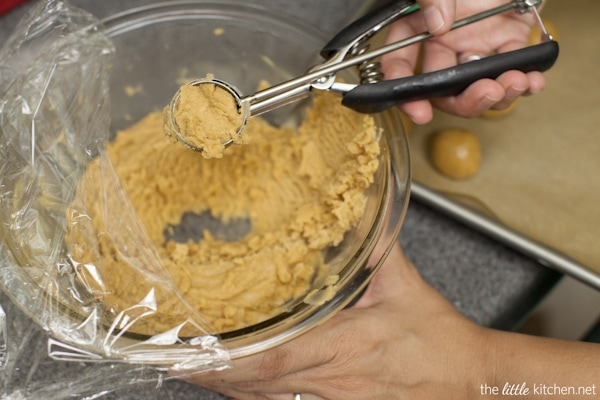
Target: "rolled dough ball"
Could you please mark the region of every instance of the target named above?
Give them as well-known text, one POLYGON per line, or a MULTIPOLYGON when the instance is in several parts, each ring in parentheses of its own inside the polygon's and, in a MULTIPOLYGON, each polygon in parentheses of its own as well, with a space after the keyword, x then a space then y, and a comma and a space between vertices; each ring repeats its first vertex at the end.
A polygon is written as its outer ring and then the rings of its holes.
POLYGON ((434 168, 445 176, 455 179, 466 179, 476 174, 480 167, 482 155, 480 142, 478 136, 473 132, 465 129, 453 128, 448 128, 435 132, 431 139, 430 148, 430 160, 434 168))

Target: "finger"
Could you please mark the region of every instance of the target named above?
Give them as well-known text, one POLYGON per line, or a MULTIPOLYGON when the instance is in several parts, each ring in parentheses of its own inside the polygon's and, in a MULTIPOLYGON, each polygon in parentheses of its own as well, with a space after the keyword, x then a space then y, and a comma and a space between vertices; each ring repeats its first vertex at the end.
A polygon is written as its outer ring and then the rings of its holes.
MULTIPOLYGON (((284 374, 282 369, 267 364, 266 368, 260 363, 251 362, 246 365, 244 362, 258 357, 249 357, 236 362, 233 369, 216 374, 207 381, 203 379, 209 374, 202 374, 192 380, 187 381, 227 395, 244 399, 263 398, 270 399, 282 394, 302 393, 302 399, 319 398, 346 400, 353 398, 350 394, 358 391, 367 383, 361 380, 365 372, 360 370, 359 375, 351 369, 357 360, 351 358, 356 354, 356 337, 364 338, 363 330, 367 331, 366 335, 375 335, 378 331, 372 329, 381 318, 378 313, 377 318, 364 318, 357 320, 355 313, 348 309, 339 313, 326 323, 324 329, 317 328, 275 349, 297 346, 304 347, 302 341, 319 348, 326 348, 321 352, 332 355, 320 358, 312 358, 310 363, 303 363, 298 354, 294 354, 295 359, 288 359, 292 366, 284 374), (325 347, 316 343, 326 343, 325 347)), ((272 349, 265 353, 273 353, 272 349)))
POLYGON ((538 93, 545 88, 546 81, 544 75, 538 71, 526 74, 519 71, 508 71, 500 76, 497 80, 505 89, 505 98, 490 108, 495 109, 503 109, 509 106, 518 98, 526 95, 538 93))
POLYGON ((450 30, 455 18, 456 10, 456 1, 448 0, 418 0, 417 2, 423 11, 423 15, 428 31, 434 35, 440 35, 450 30))
MULTIPOLYGON (((456 55, 454 51, 440 44, 434 43, 430 43, 423 54, 423 61, 422 68, 424 73, 439 70, 456 64, 456 55)), ((430 100, 423 99, 404 103, 400 105, 400 109, 416 124, 421 125, 428 123, 433 119, 433 107, 430 100)), ((404 76, 411 75, 413 70, 408 71, 409 67, 415 67, 403 61, 402 56, 393 54, 388 61, 390 64, 385 75, 391 79, 404 76)))
POLYGON ((430 41, 425 48, 424 46, 423 59, 423 73, 437 71, 457 65, 457 55, 456 50, 441 42, 430 41))
POLYGON ((504 109, 512 104, 516 99, 529 91, 529 79, 525 73, 518 71, 507 71, 507 72, 499 76, 496 81, 501 85, 502 85, 505 91, 504 99, 493 105, 489 108, 498 109, 504 109))
POLYGON ((399 244, 400 243, 396 243, 391 250, 380 269, 372 279, 366 291, 350 310, 368 308, 385 302, 393 296, 401 295, 400 287, 407 282, 412 282, 418 274, 414 266, 408 260, 405 256, 399 244))
MULTIPOLYGON (((415 69, 420 47, 417 45, 411 45, 383 55, 382 58, 382 66, 387 79, 391 79, 408 76, 412 75, 415 69)), ((408 16, 407 21, 401 20, 391 25, 386 38, 386 44, 400 41, 417 33, 411 24, 409 18, 414 16, 408 16)))
POLYGON ((545 89, 547 82, 545 77, 543 73, 538 71, 535 71, 527 73, 527 77, 529 81, 529 91, 525 94, 535 94, 539 93, 545 89))
POLYGON ((220 371, 212 371, 194 375, 185 380, 199 384, 214 382, 221 384, 233 382, 266 381, 278 379, 289 374, 329 362, 329 352, 326 344, 331 342, 331 330, 317 327, 312 330, 287 343, 261 353, 232 361, 234 367, 220 371))
MULTIPOLYGON (((408 115, 415 124, 424 124, 430 122, 433 117, 433 108, 428 100, 418 100, 401 104, 400 109, 408 115)), ((414 65, 399 55, 394 55, 393 57, 389 57, 386 61, 384 72, 386 79, 395 79, 413 75, 414 65)))
MULTIPOLYGON (((334 331, 335 341, 328 340, 329 353, 334 354, 333 360, 320 365, 294 372, 272 379, 263 380, 253 379, 242 381, 209 382, 200 384, 214 390, 243 398, 237 393, 244 393, 260 395, 270 399, 276 395, 288 393, 302 393, 302 399, 315 397, 333 400, 365 399, 365 389, 372 382, 368 379, 371 373, 356 365, 376 366, 381 362, 382 348, 378 345, 384 338, 380 336, 383 317, 383 313, 379 312, 369 315, 352 308, 340 312, 336 316, 326 323, 328 331, 334 331), (363 344, 366 338, 377 338, 371 343, 363 344)), ((321 340, 321 336, 312 339, 321 340)))
POLYGON ((232 387, 208 387, 206 388, 226 396, 234 400, 292 400, 296 399, 295 395, 300 393, 300 400, 325 400, 324 398, 307 392, 292 392, 288 391, 277 393, 251 392, 232 387))
POLYGON ((455 96, 433 99, 435 106, 444 111, 450 113, 466 118, 474 118, 504 99, 505 95, 505 90, 503 86, 494 80, 488 79, 482 79, 472 84, 459 95, 455 96))
POLYGON ((498 77, 497 80, 484 79, 476 82, 471 85, 458 96, 442 98, 432 100, 435 106, 444 111, 450 113, 466 118, 471 118, 476 117, 488 109, 503 109, 507 107, 519 97, 525 95, 538 93, 544 89, 546 84, 546 80, 543 74, 539 72, 524 73, 520 71, 512 70, 514 71, 508 71, 498 77))
MULTIPOLYGON (((527 82, 526 84, 528 88, 521 95, 535 94, 541 92, 546 86, 546 81, 545 77, 542 72, 538 71, 533 71, 525 74, 527 82)), ((526 47, 528 45, 523 41, 512 41, 507 43, 498 49, 497 52, 500 53, 516 50, 526 47)), ((516 81, 512 82, 511 81, 516 75, 512 75, 503 85, 508 88, 509 85, 517 86, 516 81)))
POLYGON ((418 100, 401 104, 400 109, 416 124, 421 125, 429 123, 433 118, 433 108, 431 104, 428 100, 418 100))
MULTIPOLYGON (((387 54, 382 57, 382 69, 386 80, 395 79, 413 75, 415 70, 419 54, 419 46, 409 46, 387 54)), ((424 124, 430 122, 433 117, 433 109, 429 101, 425 100, 419 100, 405 103, 400 105, 400 109, 416 124, 424 124)), ((414 34, 414 31, 409 24, 393 24, 388 35, 387 43, 403 39, 414 34)))
MULTIPOLYGON (((315 369, 312 373, 313 377, 312 381, 307 381, 300 373, 287 375, 281 378, 270 381, 250 381, 223 383, 213 382, 203 383, 202 386, 236 399, 285 399, 290 400, 294 393, 301 393, 302 400, 317 399, 333 399, 338 393, 331 389, 327 395, 320 395, 318 387, 329 388, 333 387, 330 382, 335 381, 337 387, 339 382, 344 382, 343 376, 338 382, 338 377, 325 379, 321 379, 316 375, 318 371, 324 372, 319 369, 315 369)), ((347 396, 344 395, 339 398, 347 399, 347 396)), ((327 392, 327 388, 323 392, 327 392)))
POLYGON ((496 49, 496 53, 503 53, 507 52, 521 49, 528 46, 525 40, 526 36, 528 35, 523 35, 523 39, 521 40, 512 40, 508 42, 504 43, 499 47, 496 49))

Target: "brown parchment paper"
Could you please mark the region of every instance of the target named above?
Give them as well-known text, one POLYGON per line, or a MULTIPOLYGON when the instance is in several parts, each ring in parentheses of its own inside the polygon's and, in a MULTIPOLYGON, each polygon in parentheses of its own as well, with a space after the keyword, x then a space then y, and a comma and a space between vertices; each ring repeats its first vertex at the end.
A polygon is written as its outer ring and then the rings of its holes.
POLYGON ((600 26, 597 21, 600 14, 600 0, 577 0, 571 1, 549 0, 541 17, 557 26, 560 55, 553 69, 547 72, 547 88, 540 94, 522 99, 513 113, 501 119, 462 119, 438 112, 431 124, 415 127, 409 135, 414 179, 428 187, 435 189, 458 201, 491 215, 507 226, 572 258, 596 272, 600 272, 600 26), (455 181, 443 177, 432 168, 427 158, 428 137, 437 129, 451 126, 471 129, 479 135, 483 150, 482 166, 477 175, 469 180, 455 181))

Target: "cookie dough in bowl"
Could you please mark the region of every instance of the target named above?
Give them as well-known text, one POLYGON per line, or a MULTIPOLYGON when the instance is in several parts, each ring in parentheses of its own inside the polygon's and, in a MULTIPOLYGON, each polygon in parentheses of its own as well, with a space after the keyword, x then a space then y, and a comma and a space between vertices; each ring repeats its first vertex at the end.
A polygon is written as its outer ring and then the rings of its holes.
MULTIPOLYGON (((397 238, 408 200, 409 174, 408 150, 398 110, 372 115, 358 114, 340 105, 340 98, 333 94, 311 95, 310 99, 248 120, 244 133, 248 143, 226 147, 221 158, 209 159, 165 138, 161 111, 181 84, 214 73, 215 78, 235 84, 244 94, 253 92, 261 80, 276 84, 304 73, 311 66, 328 38, 301 22, 255 6, 229 2, 163 3, 103 21, 117 49, 110 88, 114 136, 97 162, 89 164, 68 214, 66 242, 77 268, 77 279, 114 314, 156 287, 157 311, 128 328, 132 335, 151 336, 186 319, 188 312, 174 298, 183 299, 221 340, 233 358, 256 353, 293 338, 327 319, 359 297, 397 238), (112 165, 121 189, 126 193, 128 210, 113 208, 107 222, 108 203, 102 204, 110 190, 95 183, 94 177, 114 173, 103 169, 105 163, 112 165), (116 237, 115 220, 136 227, 116 237), (83 240, 91 227, 96 231, 94 243, 83 240), (166 285, 155 285, 164 275, 168 277, 166 285), (132 96, 124 87, 140 87, 132 96)), ((351 82, 355 76, 351 70, 344 79, 351 82)))
MULTIPOLYGON (((250 119, 245 134, 252 138, 250 143, 227 149, 223 159, 207 159, 181 145, 166 140, 163 134, 162 115, 158 112, 152 113, 117 135, 107 148, 107 152, 141 222, 157 250, 163 265, 189 303, 203 315, 217 333, 240 329, 266 320, 282 312, 290 302, 308 294, 313 281, 330 271, 324 260, 323 249, 341 244, 345 233, 356 225, 364 213, 367 199, 364 191, 372 184, 379 165, 379 132, 372 116, 359 114, 340 106, 336 95, 319 96, 298 130, 273 127, 259 118, 250 119), (207 229, 200 240, 187 239, 179 243, 164 236, 181 223, 186 213, 201 214, 210 213, 212 217, 225 223, 237 219, 248 219, 250 227, 249 232, 234 240, 217 238, 207 229)), ((65 240, 77 265, 103 265, 94 276, 80 269, 81 279, 95 286, 103 285, 102 301, 112 308, 122 309, 131 297, 143 296, 150 288, 143 284, 129 286, 119 272, 128 270, 128 261, 114 256, 123 243, 98 241, 98 248, 87 243, 88 233, 78 229, 79 208, 86 209, 96 232, 106 232, 102 208, 94 207, 104 195, 100 181, 95 181, 100 163, 89 166, 72 208, 67 211, 69 230, 65 240)), ((158 334, 165 318, 170 319, 171 310, 159 310, 157 317, 144 320, 137 333, 158 334)))

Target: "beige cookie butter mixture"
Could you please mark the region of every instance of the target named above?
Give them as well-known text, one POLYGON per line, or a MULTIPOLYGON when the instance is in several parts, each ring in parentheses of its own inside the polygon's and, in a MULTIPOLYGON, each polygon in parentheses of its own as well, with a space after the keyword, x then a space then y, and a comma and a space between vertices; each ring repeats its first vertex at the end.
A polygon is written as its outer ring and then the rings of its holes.
MULTIPOLYGON (((244 117, 232 93, 220 86, 212 83, 213 76, 209 74, 204 82, 197 84, 182 85, 179 90, 179 100, 175 105, 172 117, 178 131, 186 144, 201 151, 206 158, 222 158, 226 143, 233 142, 238 143, 244 139, 238 133, 243 124, 244 117)), ((169 113, 169 105, 163 109, 164 127, 165 132, 172 141, 177 140, 169 113)))
MULTIPOLYGON (((170 143, 164 136, 162 114, 158 112, 150 114, 131 127, 119 133, 107 150, 138 217, 157 252, 159 263, 168 273, 188 302, 204 317, 215 333, 229 331, 260 322, 282 312, 293 299, 303 298, 310 290, 312 280, 330 273, 323 261, 322 249, 337 245, 362 216, 366 202, 364 191, 373 181, 379 158, 379 133, 372 117, 356 113, 340 105, 338 96, 324 95, 315 98, 315 103, 298 129, 274 128, 260 118, 249 119, 245 132, 251 139, 247 145, 227 147, 224 158, 207 159, 198 153, 170 143), (185 212, 201 213, 207 211, 224 222, 239 218, 248 218, 253 229, 241 239, 230 242, 216 239, 207 231, 199 242, 178 243, 165 240, 165 230, 180 223, 185 212)), ((147 258, 151 261, 153 252, 139 246, 139 242, 118 233, 120 227, 108 225, 106 214, 124 210, 106 210, 107 191, 97 179, 102 163, 94 162, 83 177, 71 209, 68 213, 69 227, 66 240, 81 280, 111 309, 117 313, 141 301, 151 292, 156 301, 157 310, 127 329, 150 335, 174 326, 189 314, 170 290, 163 290, 149 278, 153 263, 139 261, 147 258)), ((139 229, 126 228, 135 233, 139 229)))

